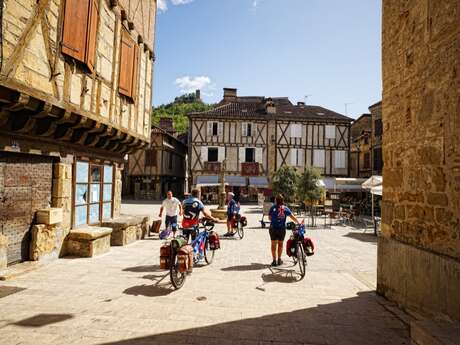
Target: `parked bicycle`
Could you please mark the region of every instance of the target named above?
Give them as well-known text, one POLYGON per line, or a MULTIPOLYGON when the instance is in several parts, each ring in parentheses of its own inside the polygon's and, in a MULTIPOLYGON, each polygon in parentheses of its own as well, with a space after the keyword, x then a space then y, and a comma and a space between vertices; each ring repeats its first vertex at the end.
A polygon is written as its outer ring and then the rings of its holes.
POLYGON ((287 243, 287 255, 291 257, 294 262, 294 266, 298 265, 299 267, 300 280, 304 278, 306 274, 307 256, 314 255, 314 247, 313 243, 310 238, 305 237, 305 224, 296 225, 295 223, 291 222, 287 224, 287 229, 292 230, 292 234, 289 239, 287 243))
POLYGON ((246 217, 239 215, 241 214, 236 214, 232 223, 233 230, 237 233, 240 239, 243 239, 244 235, 244 227, 247 226, 247 221, 246 217))
POLYGON ((194 230, 194 235, 189 245, 183 245, 183 241, 188 242, 181 234, 180 239, 174 239, 170 245, 170 279, 172 284, 176 289, 180 289, 184 285, 187 275, 191 273, 193 266, 199 262, 204 260, 208 265, 212 263, 215 255, 215 251, 220 248, 220 242, 217 234, 212 231, 214 224, 208 220, 207 225, 201 232, 198 226, 194 230), (188 264, 183 261, 188 259, 188 264), (207 229, 211 227, 211 231, 207 229))

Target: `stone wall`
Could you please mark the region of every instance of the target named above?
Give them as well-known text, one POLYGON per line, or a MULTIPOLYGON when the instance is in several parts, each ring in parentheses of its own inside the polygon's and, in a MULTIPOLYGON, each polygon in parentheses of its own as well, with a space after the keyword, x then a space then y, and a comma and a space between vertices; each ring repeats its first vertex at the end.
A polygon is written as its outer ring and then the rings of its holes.
POLYGON ((0 235, 0 272, 3 268, 4 270, 7 266, 7 251, 8 241, 7 237, 1 234, 0 235))
POLYGON ((114 189, 113 214, 113 218, 117 218, 120 214, 121 208, 121 204, 122 182, 122 168, 120 168, 117 164, 115 167, 115 180, 114 189))
POLYGON ((378 279, 378 292, 408 308, 415 308, 430 314, 441 314, 460 319, 460 293, 458 285, 460 278, 460 36, 460 2, 444 0, 417 0, 411 1, 383 0, 383 111, 384 135, 383 152, 385 165, 383 173, 384 179, 382 234, 379 244, 378 279))

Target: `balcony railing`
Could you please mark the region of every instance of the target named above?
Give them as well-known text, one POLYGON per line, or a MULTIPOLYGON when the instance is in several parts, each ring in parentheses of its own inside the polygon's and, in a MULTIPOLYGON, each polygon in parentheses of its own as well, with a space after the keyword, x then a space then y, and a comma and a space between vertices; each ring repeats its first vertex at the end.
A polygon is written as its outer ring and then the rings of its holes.
POLYGON ((241 163, 241 175, 244 176, 259 176, 261 171, 259 163, 248 163, 244 162, 246 163, 241 163))
POLYGON ((204 169, 206 172, 213 173, 220 173, 221 169, 221 162, 205 162, 204 165, 204 169))

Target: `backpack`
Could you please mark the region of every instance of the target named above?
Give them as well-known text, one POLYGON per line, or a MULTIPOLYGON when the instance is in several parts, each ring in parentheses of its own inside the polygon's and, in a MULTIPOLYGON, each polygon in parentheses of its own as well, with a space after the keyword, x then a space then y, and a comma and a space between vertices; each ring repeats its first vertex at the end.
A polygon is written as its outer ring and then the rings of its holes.
POLYGON ((170 237, 171 235, 171 228, 169 225, 168 228, 160 232, 159 237, 162 240, 164 240, 170 237))

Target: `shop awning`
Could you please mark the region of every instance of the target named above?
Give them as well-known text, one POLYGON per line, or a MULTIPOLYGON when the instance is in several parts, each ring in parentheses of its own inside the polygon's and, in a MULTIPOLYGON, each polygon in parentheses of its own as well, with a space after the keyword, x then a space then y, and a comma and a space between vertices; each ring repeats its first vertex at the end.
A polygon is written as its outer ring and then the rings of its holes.
POLYGON ((365 189, 371 189, 374 187, 381 186, 383 182, 383 180, 382 176, 374 175, 368 179, 363 183, 362 182, 362 187, 365 189))
POLYGON ((269 187, 269 183, 267 177, 263 176, 258 176, 260 177, 249 177, 249 184, 251 187, 262 188, 267 188, 269 187))
POLYGON ((198 187, 207 187, 218 186, 220 185, 219 181, 219 177, 216 175, 202 175, 196 177, 195 185, 198 187))
POLYGON ((226 175, 225 177, 225 181, 226 185, 232 186, 235 187, 246 187, 247 185, 247 178, 242 176, 236 175, 226 175))
POLYGON ((327 177, 320 180, 318 181, 321 181, 320 185, 328 190, 333 191, 335 187, 335 178, 329 178, 327 177))

